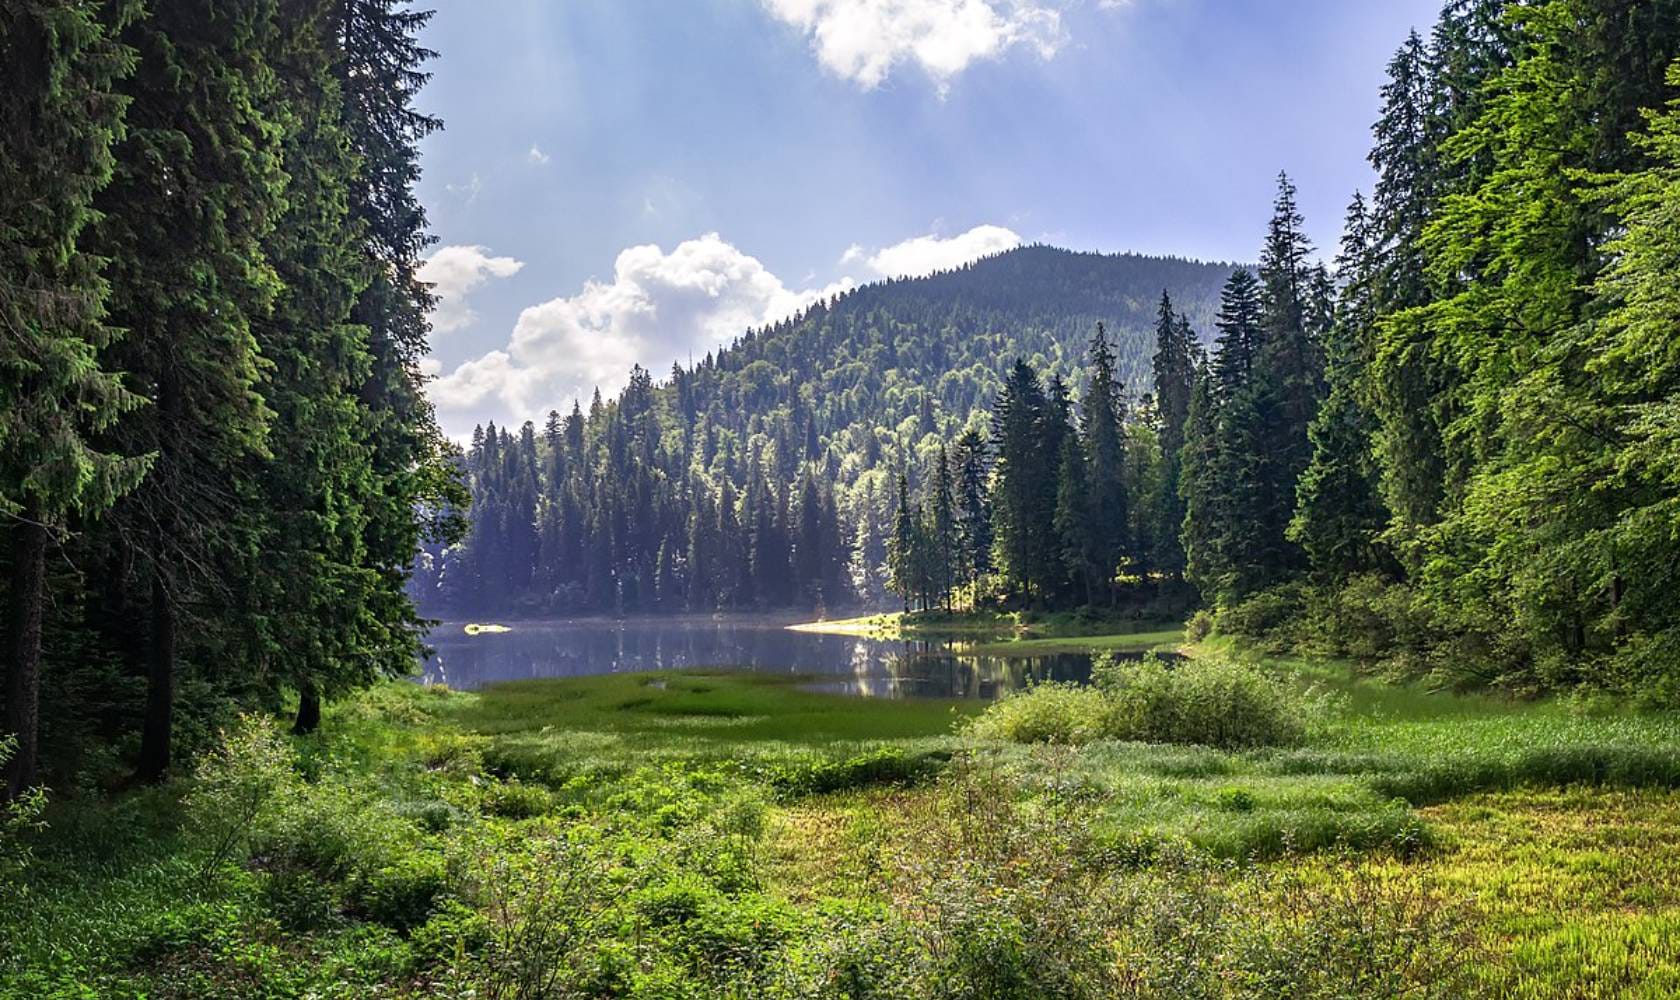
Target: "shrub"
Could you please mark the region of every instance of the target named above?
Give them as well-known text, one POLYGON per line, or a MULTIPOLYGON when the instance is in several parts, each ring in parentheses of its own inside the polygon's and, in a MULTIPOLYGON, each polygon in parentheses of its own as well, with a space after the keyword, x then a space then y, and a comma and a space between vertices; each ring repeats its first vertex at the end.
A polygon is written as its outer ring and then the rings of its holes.
POLYGON ((553 807, 553 798, 550 792, 541 785, 529 784, 515 780, 491 782, 484 789, 482 802, 484 812, 491 815, 514 819, 526 819, 547 814, 553 807))
POLYGON ((360 915, 405 934, 428 921, 449 889, 447 866, 443 857, 430 851, 410 851, 402 854, 391 863, 360 876, 351 895, 352 904, 360 915))
POLYGON ((223 732, 221 742, 200 761, 186 803, 189 818, 209 850, 204 869, 207 873, 232 856, 242 846, 269 833, 285 811, 303 793, 294 750, 266 716, 244 716, 237 727, 223 732))
POLYGON ((1237 603, 1220 609, 1216 617, 1219 632, 1267 642, 1269 646, 1287 650, 1295 644, 1305 611, 1305 592, 1298 586, 1284 585, 1257 593, 1237 603))
POLYGON ((1170 666, 1155 656, 1125 661, 1105 653, 1093 667, 1094 688, 1070 684, 1042 684, 1004 698, 969 723, 970 736, 1026 743, 1084 743, 1100 739, 1209 746, 1227 750, 1298 744, 1324 707, 1323 700, 1279 681, 1252 666, 1236 662, 1196 658, 1170 666))
POLYGON ((826 793, 870 786, 914 784, 936 774, 949 758, 948 752, 908 753, 896 747, 884 747, 837 760, 822 758, 801 758, 777 762, 769 769, 767 777, 773 789, 784 797, 826 793))
POLYGON ((1194 744, 1229 749, 1290 745, 1300 742, 1307 729, 1306 709, 1312 700, 1253 666, 1233 661, 1198 658, 1182 661, 1171 667, 1155 656, 1129 661, 1107 656, 1099 658, 1092 675, 1112 706, 1107 733, 1110 737, 1156 743, 1194 744))
POLYGON ((1100 690, 1076 684, 1051 682, 1037 685, 1005 696, 968 724, 968 732, 975 737, 1025 743, 1062 743, 1077 744, 1114 736, 1112 701, 1100 690))
MULTIPOLYGON (((33 857, 26 835, 45 826, 39 818, 46 805, 45 793, 37 787, 10 801, 0 801, 0 886, 9 887, 16 881, 20 882, 33 857)), ((16 738, 0 734, 0 773, 4 770, 16 749, 16 738)))
POLYGON ((1186 637, 1189 642, 1200 642, 1213 633, 1215 625, 1215 618, 1208 610, 1202 609, 1195 612, 1186 623, 1186 637))

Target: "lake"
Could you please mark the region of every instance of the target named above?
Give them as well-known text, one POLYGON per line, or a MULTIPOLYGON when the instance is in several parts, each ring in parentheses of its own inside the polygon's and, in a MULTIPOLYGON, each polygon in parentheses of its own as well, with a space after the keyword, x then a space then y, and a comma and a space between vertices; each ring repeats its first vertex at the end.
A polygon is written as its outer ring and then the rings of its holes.
POLYGON ((421 666, 424 679, 466 690, 501 681, 676 669, 719 667, 810 677, 813 690, 873 697, 964 697, 989 699, 1037 680, 1088 680, 1092 668, 1089 654, 1060 654, 1022 657, 966 654, 961 643, 942 640, 893 640, 788 630, 784 620, 732 617, 508 622, 509 632, 467 634, 462 623, 441 623, 427 639, 436 653, 421 666))

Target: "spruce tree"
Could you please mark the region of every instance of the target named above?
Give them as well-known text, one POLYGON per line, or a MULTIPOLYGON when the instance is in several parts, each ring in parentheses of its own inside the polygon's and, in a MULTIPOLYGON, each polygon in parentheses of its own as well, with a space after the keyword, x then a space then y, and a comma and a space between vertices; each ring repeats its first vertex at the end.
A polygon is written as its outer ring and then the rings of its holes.
MULTIPOLYGON (((989 452, 985 436, 971 427, 958 439, 956 480, 960 577, 973 590, 992 570, 992 525, 988 504, 989 452)), ((971 593, 970 597, 973 601, 979 595, 971 593)))
POLYGON ((1050 407, 1037 374, 1024 360, 1015 361, 993 406, 992 425, 995 459, 992 506, 995 556, 1006 587, 1015 599, 1030 601, 1040 596, 1046 578, 1047 562, 1055 551, 1051 527, 1055 495, 1055 461, 1060 451, 1047 456, 1049 437, 1046 433, 1050 407))
POLYGON ((909 612, 911 599, 918 592, 918 527, 910 503, 907 476, 902 472, 898 475, 896 504, 893 520, 893 525, 887 548, 887 561, 889 572, 888 588, 902 597, 905 612, 909 612))
POLYGON ((930 586, 937 600, 949 611, 951 594, 954 584, 954 570, 957 538, 954 489, 945 446, 941 444, 938 451, 934 474, 929 485, 929 543, 930 586))
POLYGON ((1218 431, 1219 414, 1214 375, 1205 364, 1198 370, 1186 419, 1184 447, 1181 452, 1180 477, 1177 487, 1185 512, 1180 538, 1186 558, 1185 577, 1209 600, 1216 599, 1224 574, 1224 565, 1219 546, 1220 535, 1226 523, 1218 431))
POLYGON ((46 557, 49 544, 79 519, 99 514, 136 485, 147 464, 145 456, 126 457, 101 443, 102 434, 140 402, 99 359, 113 332, 106 319, 107 287, 101 259, 85 250, 96 195, 113 175, 112 145, 125 127, 118 82, 134 69, 133 52, 115 40, 139 12, 136 4, 91 5, 70 0, 25 0, 0 11, 0 329, 0 508, 11 549, 11 581, 4 660, 6 712, 0 730, 19 739, 0 799, 36 785, 43 616, 47 598, 46 557))
MULTIPOLYGON (((108 351, 107 365, 128 372, 131 385, 154 401, 113 428, 113 439, 128 455, 157 455, 146 482, 118 504, 118 536, 133 547, 150 593, 146 705, 138 768, 142 780, 160 779, 170 767, 182 615, 190 606, 234 599, 228 568, 246 541, 234 488, 242 465, 265 453, 264 439, 272 412, 259 395, 260 360, 252 322, 268 314, 281 285, 263 246, 283 208, 282 127, 271 115, 276 109, 276 77, 270 61, 278 35, 274 0, 183 0, 158 7, 123 31, 123 41, 138 52, 139 68, 121 87, 129 102, 127 136, 118 148, 116 175, 95 202, 103 217, 97 251, 110 260, 112 321, 129 332, 108 351)), ((225 622, 200 621, 190 630, 194 646, 207 648, 227 637, 213 627, 225 622)))
POLYGON ((1339 583, 1351 575, 1388 569, 1391 561, 1379 537, 1389 519, 1378 492, 1371 442, 1375 425, 1361 399, 1370 353, 1374 319, 1372 294, 1377 246, 1363 198, 1356 194, 1348 212, 1337 266, 1343 289, 1328 344, 1328 397, 1309 428, 1314 457, 1298 482, 1296 515, 1290 527, 1290 538, 1302 546, 1317 577, 1339 583))
POLYGON ((1124 439, 1125 401, 1116 375, 1115 356, 1100 322, 1086 354, 1091 378, 1082 406, 1084 450, 1079 469, 1071 470, 1064 454, 1058 458, 1061 474, 1076 473, 1080 482, 1075 487, 1090 494, 1078 502, 1089 507, 1082 513, 1080 561, 1088 563, 1077 571, 1088 601, 1101 597, 1112 602, 1113 591, 1109 583, 1131 549, 1126 443, 1124 439))
POLYGON ((1158 423, 1157 438, 1162 468, 1151 493, 1146 497, 1150 533, 1154 540, 1154 559, 1161 570, 1175 577, 1181 576, 1184 569, 1184 553, 1179 537, 1185 511, 1178 490, 1190 400, 1195 388, 1198 345, 1188 319, 1174 311, 1170 297, 1164 289, 1156 327, 1156 350, 1152 360, 1154 395, 1158 423))
POLYGON ((1063 578, 1079 603, 1090 603, 1099 575, 1092 498, 1088 484, 1085 459, 1077 438, 1070 433, 1064 439, 1058 463, 1057 492, 1053 521, 1063 578))

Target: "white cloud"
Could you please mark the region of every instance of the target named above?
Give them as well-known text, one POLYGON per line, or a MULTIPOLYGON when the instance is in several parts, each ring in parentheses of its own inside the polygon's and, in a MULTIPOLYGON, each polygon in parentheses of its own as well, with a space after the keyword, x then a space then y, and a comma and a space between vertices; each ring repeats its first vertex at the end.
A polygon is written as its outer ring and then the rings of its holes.
POLYGON ((420 267, 418 274, 421 280, 431 283, 438 302, 432 314, 433 331, 439 334, 447 334, 470 326, 477 318, 467 300, 468 294, 491 278, 507 278, 519 272, 525 264, 513 257, 492 257, 484 246, 453 245, 439 248, 420 267))
POLYGON ((748 329, 787 317, 815 301, 851 287, 849 280, 821 289, 791 290, 759 261, 712 233, 681 243, 668 253, 655 245, 634 246, 619 253, 611 281, 590 280, 576 295, 555 298, 523 310, 506 347, 465 363, 430 384, 429 391, 444 417, 491 411, 516 418, 531 416, 587 394, 596 386, 609 393, 623 385, 631 365, 639 362, 663 376, 663 366, 720 346, 748 329))
POLYGON ((1024 241, 1014 230, 994 225, 979 225, 963 233, 946 238, 930 235, 913 238, 871 253, 855 243, 842 255, 841 262, 842 267, 860 264, 880 277, 917 277, 955 268, 979 258, 999 253, 1020 245, 1024 241))
POLYGON ((530 149, 528 155, 529 162, 539 165, 545 165, 551 162, 552 156, 542 151, 537 145, 533 144, 530 149))
POLYGON ((943 94, 953 78, 977 60, 995 58, 1010 48, 1022 45, 1048 60, 1066 40, 1059 11, 1044 0, 760 0, 772 15, 808 36, 819 62, 828 70, 869 90, 881 84, 897 64, 915 62, 929 75, 943 94))

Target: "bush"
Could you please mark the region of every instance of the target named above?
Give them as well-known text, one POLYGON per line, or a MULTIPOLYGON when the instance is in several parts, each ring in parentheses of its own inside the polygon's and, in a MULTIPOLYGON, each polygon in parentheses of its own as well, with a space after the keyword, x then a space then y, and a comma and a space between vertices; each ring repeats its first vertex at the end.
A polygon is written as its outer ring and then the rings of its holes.
MULTIPOLYGON (((45 793, 39 788, 30 790, 13 800, 0 802, 0 886, 10 887, 14 881, 20 882, 33 857, 26 835, 45 826, 39 818, 46 805, 45 793)), ((0 772, 4 771, 16 748, 16 737, 0 734, 0 772)))
POLYGON ((873 786, 914 784, 937 774, 949 757, 949 752, 907 753, 900 748, 888 747, 869 751, 839 760, 817 758, 775 762, 766 775, 772 788, 782 797, 818 794, 873 786))
POLYGON ((1156 656, 1124 661, 1105 653, 1093 667, 1094 688, 1070 684, 1042 684, 1004 698, 968 724, 969 735, 1025 743, 1085 743, 1100 739, 1209 746, 1227 750, 1299 744, 1310 724, 1325 708, 1322 700, 1279 681, 1250 665, 1225 660, 1189 659, 1170 667, 1156 656))
POLYGON ((1110 737, 1156 743, 1195 744, 1227 749, 1294 745, 1304 737, 1313 700, 1253 666, 1233 661, 1196 658, 1182 661, 1171 667, 1155 656, 1130 661, 1104 656, 1095 664, 1093 677, 1111 704, 1110 737))
POLYGON ((1005 696, 968 724, 967 732, 975 737, 1023 743, 1057 743, 1078 744, 1115 736, 1112 720, 1114 705, 1101 690, 1076 684, 1051 682, 1039 684, 1005 696))
POLYGON ((524 783, 514 779, 504 782, 491 782, 484 788, 482 804, 485 813, 511 819, 526 819, 547 814, 553 807, 553 797, 547 789, 540 785, 524 783))
POLYGON ((1306 608, 1306 593, 1300 586, 1284 585, 1255 594, 1237 603, 1220 609, 1217 615, 1217 629, 1222 633, 1263 641, 1271 648, 1280 651, 1292 648, 1298 640, 1306 608))
POLYGON ((1214 632, 1215 618, 1207 609, 1202 609, 1195 612, 1186 623, 1186 637, 1188 641, 1193 643, 1202 641, 1214 632))
POLYGON ((449 889, 447 866, 443 857, 429 851, 411 851, 403 854, 389 864, 369 872, 359 878, 351 896, 352 904, 360 915, 405 934, 428 921, 449 889))

